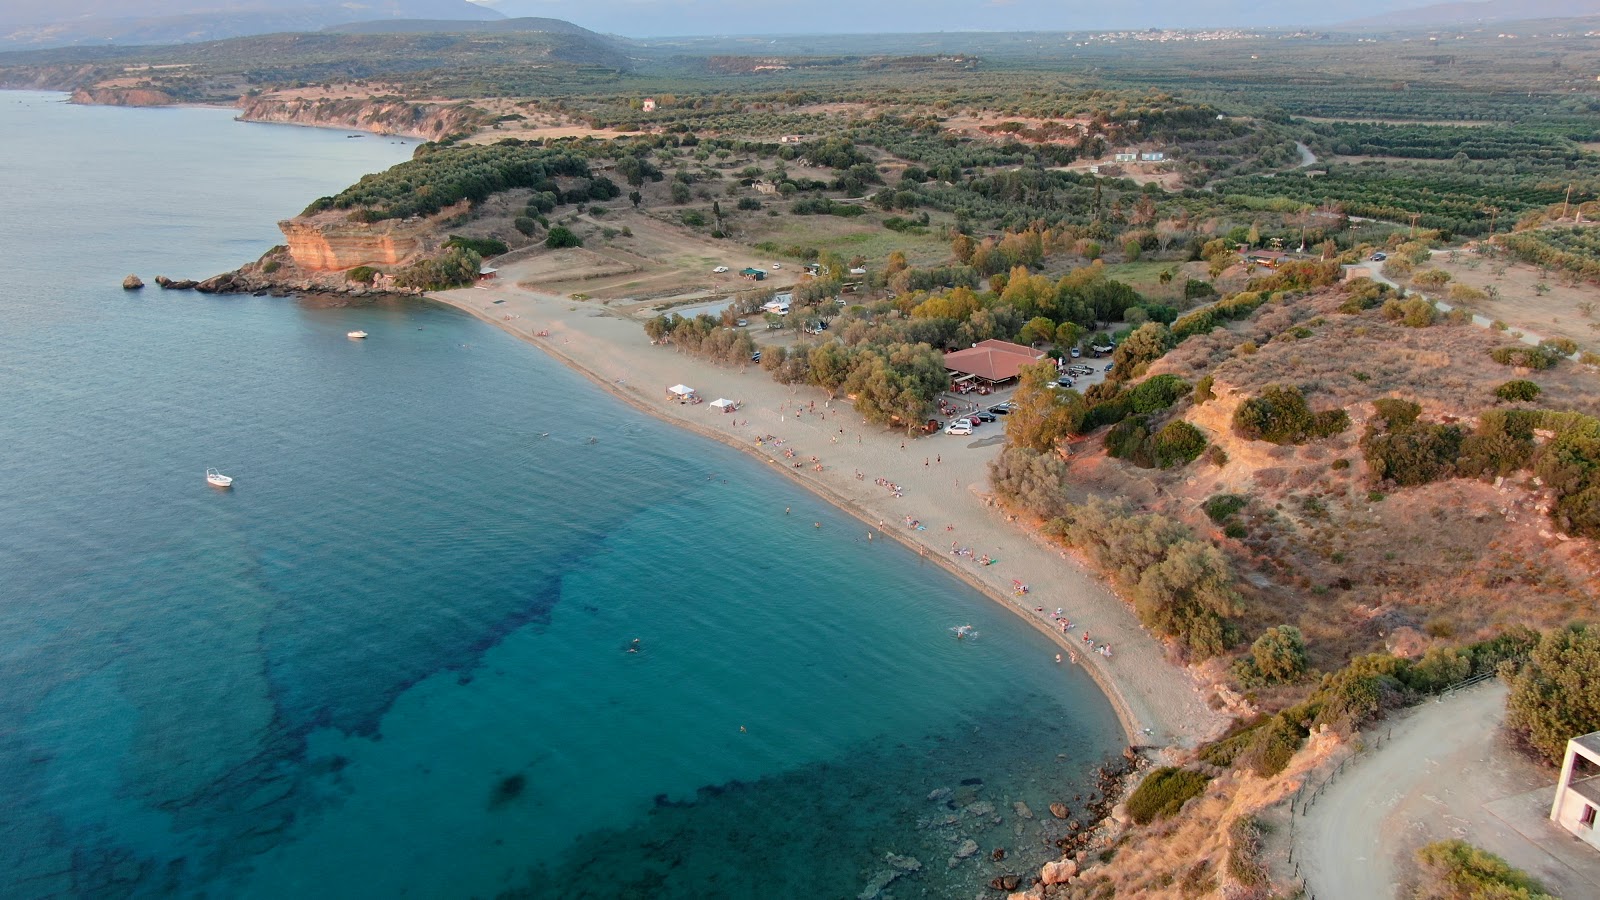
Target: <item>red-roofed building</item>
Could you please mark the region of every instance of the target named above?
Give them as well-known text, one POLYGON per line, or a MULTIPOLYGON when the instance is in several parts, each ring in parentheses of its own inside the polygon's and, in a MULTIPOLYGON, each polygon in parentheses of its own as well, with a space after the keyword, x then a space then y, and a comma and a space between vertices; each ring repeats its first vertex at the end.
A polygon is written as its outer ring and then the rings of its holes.
POLYGON ((1047 356, 1044 352, 1010 342, 990 339, 978 343, 970 348, 945 354, 944 365, 957 379, 968 378, 993 385, 1017 379, 1022 367, 1036 363, 1047 356))

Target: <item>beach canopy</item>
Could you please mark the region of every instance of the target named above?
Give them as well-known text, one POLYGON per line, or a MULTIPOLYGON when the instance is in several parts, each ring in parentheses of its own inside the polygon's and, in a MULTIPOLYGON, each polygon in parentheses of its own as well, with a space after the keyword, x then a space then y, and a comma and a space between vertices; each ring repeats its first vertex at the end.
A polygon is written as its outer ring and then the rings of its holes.
POLYGON ((672 394, 679 396, 687 396, 694 393, 694 389, 682 384, 678 384, 667 389, 672 394))
POLYGON ((710 404, 713 407, 723 409, 735 406, 736 404, 732 401, 725 398, 720 398, 710 404))

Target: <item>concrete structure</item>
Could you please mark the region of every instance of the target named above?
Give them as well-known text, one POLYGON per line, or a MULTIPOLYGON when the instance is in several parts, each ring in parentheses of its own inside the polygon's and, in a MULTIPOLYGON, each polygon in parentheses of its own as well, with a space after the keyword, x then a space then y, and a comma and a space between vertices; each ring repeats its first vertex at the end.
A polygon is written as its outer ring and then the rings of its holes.
POLYGON ((647 112, 652 112, 656 110, 657 106, 655 99, 651 98, 645 98, 642 102, 642 111, 647 112))
POLYGON ((972 378, 993 385, 1016 379, 1022 367, 1035 363, 1045 358, 1046 354, 1032 348, 1004 341, 991 339, 980 342, 969 349, 944 354, 944 366, 955 376, 972 378))
POLYGON ((1588 845, 1600 849, 1600 833, 1596 829, 1597 816, 1600 816, 1600 731, 1569 740, 1549 818, 1588 845))
POLYGON ((1138 159, 1138 153, 1134 152, 1119 152, 1114 154, 1114 161, 1119 163, 1126 162, 1136 162, 1138 159))

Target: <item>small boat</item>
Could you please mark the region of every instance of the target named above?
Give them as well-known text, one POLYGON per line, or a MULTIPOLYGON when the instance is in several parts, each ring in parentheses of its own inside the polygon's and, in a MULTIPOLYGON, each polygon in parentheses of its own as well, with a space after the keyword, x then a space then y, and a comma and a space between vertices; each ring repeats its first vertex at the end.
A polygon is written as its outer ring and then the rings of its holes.
POLYGON ((347 338, 354 339, 364 339, 368 337, 368 333, 360 330, 352 331, 347 333, 347 338))
POLYGON ((216 468, 208 468, 206 471, 206 482, 212 486, 220 488, 230 488, 233 482, 233 478, 220 473, 216 468))

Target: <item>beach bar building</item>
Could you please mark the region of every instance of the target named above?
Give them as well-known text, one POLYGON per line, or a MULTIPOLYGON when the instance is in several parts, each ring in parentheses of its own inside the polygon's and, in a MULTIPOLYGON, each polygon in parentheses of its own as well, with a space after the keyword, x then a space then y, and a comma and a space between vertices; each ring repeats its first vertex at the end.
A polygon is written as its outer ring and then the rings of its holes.
POLYGON ((945 354, 944 365, 956 382, 975 381, 992 386, 1016 380, 1022 367, 1033 364, 1045 358, 1046 354, 1030 347, 995 339, 987 339, 970 348, 945 354))
POLYGON ((1595 829, 1600 809, 1600 731, 1569 740, 1549 818, 1591 847, 1600 849, 1600 833, 1595 829))

